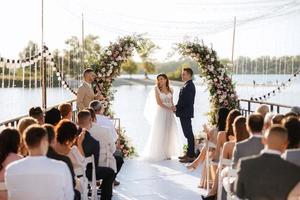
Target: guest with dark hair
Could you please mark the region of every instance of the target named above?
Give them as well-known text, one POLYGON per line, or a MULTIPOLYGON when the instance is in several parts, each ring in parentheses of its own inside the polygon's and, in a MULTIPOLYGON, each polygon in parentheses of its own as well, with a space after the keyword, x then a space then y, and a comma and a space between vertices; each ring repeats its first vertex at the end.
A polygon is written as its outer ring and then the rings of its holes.
MULTIPOLYGON (((216 120, 217 118, 217 123, 216 127, 212 127, 210 128, 205 124, 203 125, 204 131, 206 133, 208 141, 215 145, 217 144, 217 138, 218 132, 223 131, 225 131, 226 125, 226 120, 229 113, 229 111, 227 108, 223 107, 220 107, 217 113, 216 120)), ((193 163, 187 165, 187 168, 193 170, 195 170, 200 164, 200 163, 204 161, 206 154, 207 148, 206 144, 201 150, 200 153, 193 163)), ((201 188, 204 187, 206 175, 206 164, 204 163, 202 170, 199 187, 201 188)))
MULTIPOLYGON (((101 200, 110 200, 112 197, 112 186, 115 178, 115 174, 113 170, 113 169, 106 167, 100 167, 98 163, 99 162, 99 158, 100 146, 98 141, 92 137, 88 131, 91 127, 92 125, 92 121, 90 112, 86 110, 81 110, 77 115, 78 124, 81 129, 85 129, 86 130, 84 139, 82 143, 82 145, 85 157, 87 157, 93 155, 95 160, 96 172, 96 176, 97 180, 102 179, 103 179, 101 186, 101 200)), ((90 180, 91 178, 91 168, 89 165, 87 168, 87 176, 90 180)))
POLYGON ((236 143, 234 150, 233 156, 233 160, 235 164, 237 164, 240 158, 259 154, 259 152, 263 149, 262 138, 262 132, 264 124, 264 119, 261 114, 255 113, 249 116, 247 120, 247 129, 251 137, 243 141, 236 143))
POLYGON ((64 103, 60 105, 59 105, 58 109, 59 109, 61 116, 62 119, 65 119, 72 120, 72 105, 68 103, 64 103))
POLYGON ((5 180, 8 192, 9 199, 19 200, 28 199, 55 199, 74 200, 74 193, 71 174, 66 164, 62 162, 47 158, 46 155, 49 146, 47 133, 46 129, 38 125, 31 125, 24 131, 25 138, 25 142, 29 152, 29 156, 25 158, 9 164, 6 169, 5 180))
POLYGON ((278 124, 280 125, 281 124, 283 119, 284 119, 284 115, 280 114, 276 114, 272 119, 272 123, 273 125, 278 124))
POLYGON ((294 188, 300 180, 300 167, 284 160, 280 156, 285 150, 288 144, 288 134, 286 129, 278 125, 274 125, 265 133, 263 140, 265 147, 263 151, 259 155, 245 158, 240 160, 238 166, 238 175, 235 188, 237 196, 242 199, 287 199, 289 194, 294 188))
MULTIPOLYGON (((5 169, 7 165, 13 162, 22 158, 22 156, 18 155, 18 151, 20 143, 20 135, 17 129, 7 128, 3 130, 2 130, 0 134, 0 182, 4 182, 4 175, 6 170, 5 169)), ((7 198, 7 192, 5 191, 1 191, 0 189, 0 199, 2 200, 6 200, 7 198)))
POLYGON ((226 121, 226 126, 225 131, 221 131, 218 133, 217 142, 216 150, 214 154, 214 160, 218 160, 222 149, 225 142, 229 141, 229 138, 232 136, 234 136, 233 127, 233 123, 236 118, 242 114, 237 110, 235 109, 233 110, 231 110, 228 115, 226 121))
MULTIPOLYGON (((233 150, 236 143, 236 142, 240 142, 248 138, 249 136, 249 132, 247 131, 246 124, 246 118, 242 116, 237 116, 239 117, 236 117, 233 123, 233 128, 234 136, 230 136, 230 140, 224 143, 222 151, 221 159, 220 162, 222 162, 221 160, 227 160, 231 161, 233 154, 233 150)), ((216 175, 213 181, 212 189, 209 191, 207 197, 202 197, 203 200, 215 199, 217 194, 218 184, 219 178, 219 174, 222 170, 223 168, 220 164, 216 172, 216 175)), ((223 170, 222 174, 226 172, 223 172, 229 169, 225 169, 223 170)))
POLYGON ((290 117, 285 120, 284 125, 288 132, 288 138, 289 142, 288 147, 286 151, 283 155, 283 157, 284 159, 297 165, 300 166, 300 121, 295 117, 290 117))
POLYGON ((297 119, 298 115, 298 114, 294 112, 291 111, 287 113, 284 115, 285 120, 286 119, 290 117, 296 117, 297 119))
POLYGON ((54 126, 61 120, 61 116, 60 111, 56 108, 52 108, 46 112, 45 117, 45 123, 46 123, 50 124, 54 126))
POLYGON ((48 138, 49 144, 48 152, 47 153, 47 157, 53 159, 63 161, 68 167, 70 171, 72 177, 73 185, 75 196, 74 200, 80 200, 81 196, 80 192, 79 191, 75 189, 76 184, 75 179, 75 175, 71 160, 68 157, 61 154, 59 154, 55 151, 53 147, 55 143, 55 131, 53 125, 49 124, 44 124, 43 126, 47 131, 48 138))
POLYGON ((25 129, 31 125, 36 124, 38 124, 38 122, 35 118, 31 117, 25 117, 21 119, 18 123, 17 128, 19 131, 21 137, 21 141, 20 145, 19 152, 22 156, 27 156, 28 154, 27 147, 25 145, 24 136, 23 138, 24 133, 23 135, 25 129))
POLYGON ((44 112, 42 111, 41 107, 33 107, 31 108, 30 108, 29 112, 29 116, 32 117, 37 120, 40 125, 44 124, 45 122, 44 116, 44 112))
POLYGON ((299 118, 300 114, 300 107, 296 106, 295 106, 291 108, 291 112, 292 112, 296 113, 299 118))
POLYGON ((82 142, 86 133, 83 130, 78 137, 78 130, 76 124, 68 120, 64 119, 59 122, 55 128, 56 136, 56 143, 54 144, 54 148, 57 153, 64 155, 69 157, 72 163, 74 169, 78 168, 83 169, 84 155, 82 147, 82 142), (78 146, 74 145, 77 137, 77 145, 78 146))

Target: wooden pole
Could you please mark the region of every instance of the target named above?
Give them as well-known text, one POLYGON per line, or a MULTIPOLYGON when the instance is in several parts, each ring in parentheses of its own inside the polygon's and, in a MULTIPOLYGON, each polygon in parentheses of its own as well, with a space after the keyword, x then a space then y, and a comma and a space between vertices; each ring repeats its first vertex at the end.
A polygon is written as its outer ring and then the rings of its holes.
POLYGON ((42 75, 41 79, 42 83, 42 107, 46 112, 47 104, 46 87, 46 76, 47 72, 46 71, 46 67, 44 57, 44 0, 42 0, 41 21, 41 47, 42 51, 41 56, 41 67, 42 75))

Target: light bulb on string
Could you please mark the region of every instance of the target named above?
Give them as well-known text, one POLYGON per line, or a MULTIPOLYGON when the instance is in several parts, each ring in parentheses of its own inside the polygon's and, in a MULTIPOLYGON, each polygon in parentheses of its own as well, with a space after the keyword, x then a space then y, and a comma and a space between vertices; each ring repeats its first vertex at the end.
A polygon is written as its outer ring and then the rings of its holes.
POLYGON ((61 81, 61 77, 56 78, 60 81, 61 81))

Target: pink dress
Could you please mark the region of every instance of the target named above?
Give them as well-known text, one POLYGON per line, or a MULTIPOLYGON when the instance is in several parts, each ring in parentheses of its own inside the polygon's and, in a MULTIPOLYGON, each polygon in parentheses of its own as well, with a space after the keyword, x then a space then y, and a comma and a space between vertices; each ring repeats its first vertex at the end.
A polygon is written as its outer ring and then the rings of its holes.
POLYGON ((23 158, 23 157, 17 154, 13 153, 9 153, 9 154, 5 160, 2 165, 3 167, 1 171, 0 172, 0 182, 4 182, 4 175, 6 166, 12 162, 23 158))
MULTIPOLYGON (((3 167, 0 172, 0 182, 4 182, 4 179, 5 169, 8 164, 10 164, 10 163, 23 158, 23 157, 19 155, 14 153, 10 153, 2 164, 3 167)), ((6 200, 7 198, 7 192, 5 191, 0 191, 0 199, 2 200, 6 200)))

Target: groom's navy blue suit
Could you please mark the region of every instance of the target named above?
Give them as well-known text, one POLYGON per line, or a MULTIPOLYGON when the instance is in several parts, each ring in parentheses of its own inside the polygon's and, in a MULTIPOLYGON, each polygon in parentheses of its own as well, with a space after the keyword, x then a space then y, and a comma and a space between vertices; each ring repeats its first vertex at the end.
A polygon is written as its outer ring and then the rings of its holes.
POLYGON ((184 135, 187 139, 188 143, 188 147, 187 156, 192 157, 196 156, 195 155, 194 146, 194 136, 192 128, 191 120, 194 116, 194 107, 195 91, 195 86, 192 80, 190 80, 185 83, 185 85, 181 88, 180 92, 178 102, 176 106, 176 116, 179 117, 184 135))

